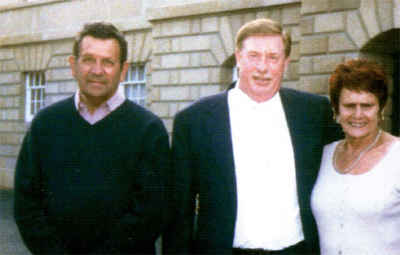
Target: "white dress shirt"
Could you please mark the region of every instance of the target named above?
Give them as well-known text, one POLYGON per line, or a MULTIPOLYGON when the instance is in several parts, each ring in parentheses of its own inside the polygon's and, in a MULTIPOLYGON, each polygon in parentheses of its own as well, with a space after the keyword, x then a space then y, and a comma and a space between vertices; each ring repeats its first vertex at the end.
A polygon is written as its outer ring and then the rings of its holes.
POLYGON ((75 95, 75 106, 77 110, 84 119, 92 125, 101 120, 117 108, 124 102, 126 98, 123 92, 119 87, 117 91, 107 102, 106 102, 99 107, 94 113, 95 114, 91 115, 86 105, 81 101, 80 96, 80 91, 78 90, 75 95))
POLYGON ((237 185, 238 207, 234 242, 233 246, 237 248, 247 248, 273 250, 281 250, 304 240, 300 216, 296 184, 296 176, 293 149, 284 111, 279 93, 266 102, 258 103, 249 98, 246 94, 239 89, 239 83, 237 86, 228 92, 228 99, 234 156, 237 185))

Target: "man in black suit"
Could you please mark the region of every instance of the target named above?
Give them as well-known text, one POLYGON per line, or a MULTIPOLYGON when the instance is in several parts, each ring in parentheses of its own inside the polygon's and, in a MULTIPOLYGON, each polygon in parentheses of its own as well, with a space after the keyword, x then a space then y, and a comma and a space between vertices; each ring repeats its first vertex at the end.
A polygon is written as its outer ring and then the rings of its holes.
POLYGON ((329 101, 324 97, 281 87, 284 72, 288 64, 291 45, 290 37, 274 20, 260 19, 245 24, 240 30, 236 39, 236 59, 240 77, 227 91, 200 100, 176 115, 174 123, 172 148, 173 152, 173 166, 172 219, 163 238, 164 254, 319 254, 317 229, 310 207, 310 196, 318 171, 324 145, 341 138, 341 131, 332 119, 333 115, 329 101))

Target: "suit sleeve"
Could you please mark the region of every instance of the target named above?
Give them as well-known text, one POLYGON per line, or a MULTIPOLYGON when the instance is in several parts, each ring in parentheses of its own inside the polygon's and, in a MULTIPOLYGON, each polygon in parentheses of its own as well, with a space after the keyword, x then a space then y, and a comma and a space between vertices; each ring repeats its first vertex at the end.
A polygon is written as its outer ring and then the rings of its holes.
POLYGON ((190 245, 194 229, 196 198, 196 186, 194 181, 195 167, 191 161, 190 136, 190 130, 189 126, 190 120, 183 114, 178 114, 174 122, 172 142, 172 169, 171 178, 168 186, 169 190, 168 204, 170 209, 170 219, 163 235, 163 254, 191 254, 190 245))
POLYGON ((145 129, 143 136, 144 140, 143 144, 143 148, 140 159, 139 175, 135 190, 132 194, 131 208, 127 214, 120 220, 115 225, 106 241, 105 241, 94 254, 119 254, 123 253, 140 254, 148 253, 150 248, 154 247, 154 243, 161 234, 166 220, 165 200, 164 196, 165 190, 165 182, 170 170, 170 151, 168 135, 161 120, 157 119, 156 121, 152 121, 145 129))
POLYGON ((68 254, 70 250, 61 242, 57 236, 56 229, 47 219, 44 209, 44 197, 41 179, 41 168, 39 163, 39 159, 41 155, 41 150, 39 144, 39 133, 36 129, 33 123, 25 138, 21 148, 17 162, 14 189, 14 217, 20 233, 23 240, 28 249, 34 254, 68 254))

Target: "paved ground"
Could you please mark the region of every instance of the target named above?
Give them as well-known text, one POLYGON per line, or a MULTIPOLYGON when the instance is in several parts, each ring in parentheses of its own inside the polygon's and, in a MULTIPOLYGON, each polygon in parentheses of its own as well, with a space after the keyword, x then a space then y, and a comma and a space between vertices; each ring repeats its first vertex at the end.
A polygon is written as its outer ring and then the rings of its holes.
POLYGON ((0 255, 26 255, 31 254, 27 249, 22 241, 13 218, 12 212, 13 208, 13 196, 12 191, 8 190, 0 190, 0 255))

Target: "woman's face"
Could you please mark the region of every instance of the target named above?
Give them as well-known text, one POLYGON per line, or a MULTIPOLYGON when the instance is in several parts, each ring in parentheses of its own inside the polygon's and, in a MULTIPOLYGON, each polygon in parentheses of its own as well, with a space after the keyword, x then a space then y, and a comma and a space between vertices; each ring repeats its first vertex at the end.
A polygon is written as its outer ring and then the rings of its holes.
POLYGON ((370 136, 375 136, 377 131, 379 128, 378 124, 379 120, 379 103, 378 99, 374 94, 367 92, 362 91, 360 92, 352 91, 347 89, 343 89, 340 96, 339 103, 340 122, 342 126, 343 130, 348 137, 353 138, 366 138, 370 136))

